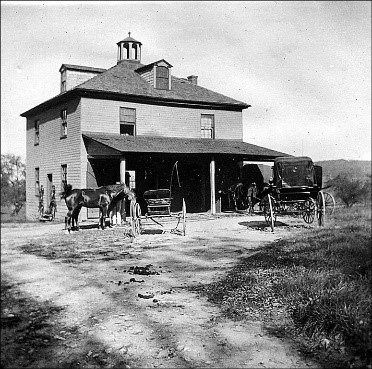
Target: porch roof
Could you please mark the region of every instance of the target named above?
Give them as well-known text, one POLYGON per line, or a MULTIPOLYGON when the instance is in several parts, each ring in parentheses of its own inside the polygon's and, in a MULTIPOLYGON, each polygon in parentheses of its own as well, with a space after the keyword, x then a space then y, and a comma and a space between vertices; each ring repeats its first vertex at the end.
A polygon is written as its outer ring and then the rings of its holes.
POLYGON ((216 155, 220 154, 240 156, 242 160, 271 161, 280 156, 292 156, 287 154, 237 140, 217 139, 207 139, 181 138, 165 137, 143 136, 126 136, 118 134, 95 133, 91 132, 83 132, 82 134, 85 142, 88 154, 93 156, 128 153, 153 153, 176 154, 203 154, 216 155))

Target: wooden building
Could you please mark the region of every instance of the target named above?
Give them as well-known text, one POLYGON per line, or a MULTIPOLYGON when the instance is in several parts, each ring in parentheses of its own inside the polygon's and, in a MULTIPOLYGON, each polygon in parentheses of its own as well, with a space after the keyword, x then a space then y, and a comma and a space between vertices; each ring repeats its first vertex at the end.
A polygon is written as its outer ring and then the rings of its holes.
MULTIPOLYGON (((27 118, 27 148, 26 152, 27 180, 26 192, 27 200, 27 219, 38 218, 40 187, 45 189, 45 206, 50 203, 52 187, 57 191, 57 217, 64 218, 67 208, 58 195, 66 182, 78 188, 95 187, 124 181, 135 190, 139 201, 144 206, 142 196, 145 189, 168 188, 173 184, 174 208, 179 205, 179 198, 184 196, 189 212, 215 211, 219 193, 238 180, 244 160, 269 161, 286 154, 243 142, 243 131, 242 114, 250 105, 199 86, 195 74, 184 79, 172 76, 172 65, 164 59, 145 65, 141 63, 141 42, 134 39, 130 36, 118 43, 117 64, 108 69, 62 64, 60 69, 61 79, 61 93, 25 112, 20 116, 27 118), (178 171, 172 173, 176 161, 178 171)), ((81 215, 82 219, 95 215, 83 208, 81 215)))

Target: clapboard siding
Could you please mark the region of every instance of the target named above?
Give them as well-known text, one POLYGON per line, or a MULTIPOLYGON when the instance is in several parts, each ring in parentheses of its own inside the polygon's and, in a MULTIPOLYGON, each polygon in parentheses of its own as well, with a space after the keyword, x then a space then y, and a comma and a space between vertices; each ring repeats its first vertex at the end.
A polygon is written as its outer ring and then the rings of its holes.
MULTIPOLYGON (((52 174, 53 178, 53 183, 56 187, 57 213, 58 218, 64 217, 67 209, 63 199, 61 202, 59 194, 61 191, 61 165, 67 164, 67 181, 74 186, 80 186, 81 168, 81 140, 80 117, 80 100, 76 99, 65 104, 59 105, 40 114, 27 119, 26 148, 27 159, 26 164, 27 175, 26 192, 27 199, 26 206, 26 215, 28 219, 34 219, 38 218, 38 207, 39 199, 35 194, 35 168, 40 167, 40 185, 43 185, 45 190, 47 189, 47 174, 52 174), (67 109, 67 138, 60 139, 61 125, 60 111, 65 108, 67 109), (34 121, 40 119, 40 137, 38 146, 34 146, 34 121)), ((47 195, 45 192, 44 196, 44 206, 46 209, 48 205, 46 202, 47 195)))
POLYGON ((154 86, 154 70, 152 69, 143 73, 141 73, 141 77, 145 79, 151 86, 154 86))
POLYGON ((80 84, 81 84, 94 77, 100 74, 101 73, 95 72, 80 71, 72 70, 66 70, 66 90, 69 90, 80 84))
POLYGON ((213 114, 215 118, 215 139, 230 139, 243 140, 242 117, 242 112, 220 110, 200 109, 185 108, 143 104, 128 102, 82 98, 81 107, 82 131, 113 133, 119 133, 119 111, 121 107, 136 108, 136 135, 143 135, 173 137, 196 138, 200 138, 200 122, 201 114, 213 114))

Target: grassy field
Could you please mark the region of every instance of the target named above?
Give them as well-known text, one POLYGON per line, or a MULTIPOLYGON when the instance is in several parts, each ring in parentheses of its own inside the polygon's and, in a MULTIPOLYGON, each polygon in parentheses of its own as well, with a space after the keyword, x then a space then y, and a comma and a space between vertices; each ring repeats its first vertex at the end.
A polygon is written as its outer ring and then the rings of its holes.
POLYGON ((326 367, 371 368, 372 347, 371 326, 372 301, 371 290, 371 209, 362 207, 354 207, 350 209, 339 208, 324 228, 319 228, 298 233, 291 238, 279 241, 260 250, 251 257, 241 259, 241 262, 222 279, 212 284, 198 287, 198 291, 208 296, 209 300, 221 306, 226 315, 235 319, 259 319, 264 321, 267 330, 284 338, 294 339, 303 353, 313 357, 326 367))

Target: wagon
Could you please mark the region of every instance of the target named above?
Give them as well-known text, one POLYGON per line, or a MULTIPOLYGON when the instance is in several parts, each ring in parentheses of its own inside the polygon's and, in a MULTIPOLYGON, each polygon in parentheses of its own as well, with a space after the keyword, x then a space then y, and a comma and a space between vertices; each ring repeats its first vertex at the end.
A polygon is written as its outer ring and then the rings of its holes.
POLYGON ((143 217, 142 214, 140 205, 136 202, 131 208, 132 230, 135 236, 139 235, 143 229, 143 221, 148 219, 163 228, 164 233, 164 226, 162 223, 161 218, 165 219, 168 218, 177 218, 177 225, 171 229, 171 233, 180 233, 185 236, 186 232, 186 204, 184 199, 182 199, 182 210, 178 212, 171 212, 171 206, 172 198, 170 189, 158 189, 154 190, 149 190, 144 192, 143 196, 147 207, 147 211, 143 217), (177 229, 180 225, 182 229, 177 229))
POLYGON ((335 201, 332 195, 322 189, 322 167, 313 164, 312 159, 308 157, 279 157, 274 160, 273 173, 273 179, 263 190, 260 195, 261 200, 260 204, 260 208, 265 217, 266 222, 271 226, 273 232, 275 224, 278 215, 296 215, 301 216, 306 223, 311 224, 316 217, 319 226, 323 226, 325 221, 326 216, 330 215, 334 212, 335 206, 335 201))

